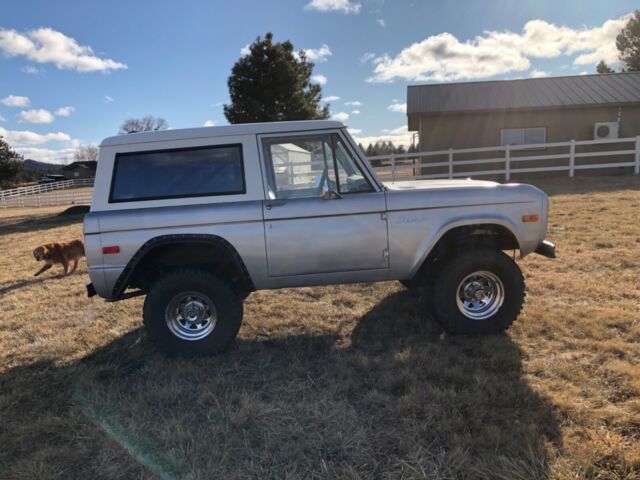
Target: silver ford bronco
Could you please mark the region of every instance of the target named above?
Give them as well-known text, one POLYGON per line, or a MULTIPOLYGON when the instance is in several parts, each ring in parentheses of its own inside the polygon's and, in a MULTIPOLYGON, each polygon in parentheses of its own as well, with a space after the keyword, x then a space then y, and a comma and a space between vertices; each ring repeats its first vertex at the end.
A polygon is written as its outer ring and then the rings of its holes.
POLYGON ((522 309, 525 286, 519 266, 503 251, 519 251, 521 256, 534 252, 553 258, 556 248, 546 240, 548 197, 534 186, 465 179, 380 182, 342 123, 331 121, 295 121, 147 132, 106 138, 101 145, 91 209, 84 222, 84 238, 91 282, 87 286, 89 297, 96 293, 111 302, 146 294, 142 315, 150 336, 163 351, 173 355, 196 356, 222 351, 233 343, 243 320, 243 299, 253 290, 335 284, 397 280, 416 294, 446 331, 453 333, 474 334, 498 332, 508 328, 522 309))

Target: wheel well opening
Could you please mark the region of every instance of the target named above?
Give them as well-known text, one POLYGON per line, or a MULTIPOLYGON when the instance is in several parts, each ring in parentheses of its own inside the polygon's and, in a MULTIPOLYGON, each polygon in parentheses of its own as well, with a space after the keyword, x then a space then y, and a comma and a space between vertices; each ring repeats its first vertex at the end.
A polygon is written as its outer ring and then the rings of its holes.
POLYGON ((519 246, 518 241, 512 231, 502 225, 494 224, 486 224, 475 224, 456 227, 446 232, 438 241, 434 246, 420 269, 426 268, 433 262, 443 258, 465 248, 488 248, 498 250, 519 250, 519 246))
POLYGON ((182 268, 194 268, 211 272, 220 278, 228 282, 239 291, 252 291, 251 285, 241 261, 231 247, 222 242, 208 241, 177 241, 179 242, 162 243, 150 249, 137 264, 130 277, 128 286, 135 287, 147 291, 157 278, 171 270, 182 268))

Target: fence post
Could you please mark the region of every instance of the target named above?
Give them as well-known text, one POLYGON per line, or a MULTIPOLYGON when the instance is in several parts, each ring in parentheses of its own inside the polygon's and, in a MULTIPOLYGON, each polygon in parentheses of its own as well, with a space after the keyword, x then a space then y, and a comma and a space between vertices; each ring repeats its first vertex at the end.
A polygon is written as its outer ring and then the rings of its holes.
POLYGON ((451 148, 449 148, 448 159, 448 163, 449 179, 453 179, 453 149, 451 148))
POLYGON ((511 176, 510 165, 510 145, 506 145, 505 152, 505 171, 506 181, 510 181, 511 176))
POLYGON ((575 167, 575 140, 572 139, 570 145, 570 150, 569 175, 572 179, 574 177, 575 167))
POLYGON ((634 173, 636 174, 640 174, 640 136, 636 136, 635 149, 635 162, 634 173))
POLYGON ((397 169, 395 155, 394 153, 391 153, 391 159, 392 173, 391 171, 392 177, 392 181, 395 181, 397 176, 397 169))

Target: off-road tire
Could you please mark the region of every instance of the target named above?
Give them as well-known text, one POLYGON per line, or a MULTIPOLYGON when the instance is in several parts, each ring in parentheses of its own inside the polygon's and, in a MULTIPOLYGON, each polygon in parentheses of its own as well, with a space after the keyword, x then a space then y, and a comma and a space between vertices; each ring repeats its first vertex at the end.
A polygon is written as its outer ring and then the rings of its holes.
POLYGON ((431 298, 431 310, 437 322, 448 332, 454 334, 486 334, 502 332, 510 327, 520 313, 525 297, 525 285, 522 273, 516 262, 503 252, 487 249, 474 250, 476 251, 459 252, 444 261, 442 266, 439 270, 433 286, 431 298), (500 307, 489 317, 482 320, 470 318, 462 313, 457 301, 458 290, 461 283, 468 275, 481 271, 489 272, 497 277, 503 285, 504 298, 500 307))
POLYGON ((233 344, 242 322, 243 314, 243 304, 241 298, 237 293, 227 282, 208 272, 195 269, 184 269, 175 271, 167 274, 157 281, 150 289, 144 302, 143 313, 144 324, 152 340, 162 351, 171 356, 180 356, 187 357, 206 356, 225 351, 233 344), (209 298, 215 307, 217 318, 213 329, 206 337, 195 340, 185 340, 174 334, 169 327, 166 319, 167 309, 171 300, 183 292, 198 292, 209 298))

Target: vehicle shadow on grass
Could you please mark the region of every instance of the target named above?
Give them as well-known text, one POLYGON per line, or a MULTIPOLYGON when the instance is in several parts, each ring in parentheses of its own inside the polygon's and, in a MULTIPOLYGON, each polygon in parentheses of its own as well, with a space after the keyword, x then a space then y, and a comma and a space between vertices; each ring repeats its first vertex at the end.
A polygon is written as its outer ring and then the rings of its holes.
MULTIPOLYGON (((20 233, 44 231, 54 228, 64 227, 75 224, 81 224, 84 219, 84 215, 68 215, 52 214, 45 216, 29 219, 20 218, 16 220, 11 218, 5 219, 0 219, 0 236, 20 233)), ((41 243, 47 243, 55 239, 45 240, 41 243)))
POLYGON ((62 366, 49 361, 11 368, 0 377, 0 444, 7 446, 0 454, 0 467, 20 478, 26 473, 56 473, 51 477, 145 478, 154 475, 161 478, 345 478, 416 478, 426 471, 434 478, 548 478, 547 443, 561 449, 559 426, 550 404, 531 389, 522 377, 522 353, 507 335, 481 338, 442 338, 438 326, 422 320, 421 309, 406 291, 390 294, 359 320, 348 336, 329 333, 243 338, 227 354, 201 359, 171 359, 157 352, 142 329, 134 330, 77 361, 62 366))

